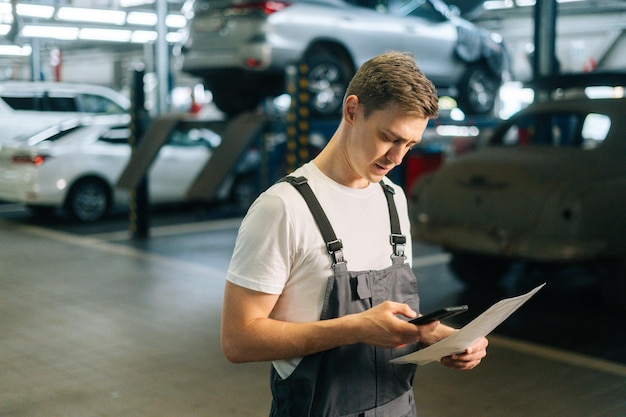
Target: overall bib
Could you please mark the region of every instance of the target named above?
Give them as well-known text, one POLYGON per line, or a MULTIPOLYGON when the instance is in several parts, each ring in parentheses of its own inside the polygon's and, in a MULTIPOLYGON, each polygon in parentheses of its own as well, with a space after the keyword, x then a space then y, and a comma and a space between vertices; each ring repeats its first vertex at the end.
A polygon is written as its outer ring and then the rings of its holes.
MULTIPOLYGON (((270 417, 415 417, 412 383, 416 367, 412 364, 390 364, 390 359, 416 351, 419 344, 411 344, 395 349, 386 349, 360 343, 352 345, 347 345, 304 357, 290 376, 283 380, 272 367, 271 374, 271 386, 273 397, 270 417)), ((349 271, 343 258, 341 241, 337 239, 328 220, 305 178, 286 177, 282 180, 290 182, 304 197, 319 227, 329 253, 333 260, 333 275, 328 280, 320 320, 330 319, 361 312, 388 300, 405 303, 418 313, 419 303, 416 279, 409 265, 405 263, 404 248, 406 237, 402 235, 393 195, 394 189, 380 182, 387 199, 391 224, 390 247, 392 266, 379 271, 349 271)))

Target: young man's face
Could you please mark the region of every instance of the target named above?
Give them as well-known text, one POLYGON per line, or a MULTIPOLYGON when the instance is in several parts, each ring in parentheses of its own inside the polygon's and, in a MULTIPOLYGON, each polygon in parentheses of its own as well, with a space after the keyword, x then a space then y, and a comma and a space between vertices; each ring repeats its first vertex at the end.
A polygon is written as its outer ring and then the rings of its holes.
POLYGON ((364 117, 363 106, 357 104, 354 108, 354 115, 348 123, 351 127, 350 140, 347 157, 355 179, 365 185, 364 179, 368 182, 378 182, 396 166, 400 164, 410 148, 420 142, 429 119, 409 116, 393 107, 371 113, 367 119, 364 117))

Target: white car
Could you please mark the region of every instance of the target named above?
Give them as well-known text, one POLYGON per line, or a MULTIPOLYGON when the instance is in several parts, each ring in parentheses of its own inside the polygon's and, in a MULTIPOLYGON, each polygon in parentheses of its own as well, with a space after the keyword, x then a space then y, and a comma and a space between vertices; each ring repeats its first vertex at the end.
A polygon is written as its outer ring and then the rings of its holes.
POLYGON ((471 286, 491 287, 498 284, 514 261, 523 261, 537 266, 574 265, 595 272, 608 304, 621 309, 626 308, 626 152, 626 99, 623 94, 623 87, 608 88, 616 98, 566 97, 532 104, 498 127, 484 148, 458 157, 435 172, 418 180, 410 194, 411 215, 416 239, 440 245, 452 254, 450 267, 459 279, 471 286))
POLYGON ((68 112, 89 113, 105 115, 111 115, 128 114, 130 107, 130 100, 126 97, 113 89, 98 85, 61 82, 39 81, 2 81, 0 85, 0 96, 1 100, 14 110, 20 110, 54 112, 68 112))
MULTIPOLYGON (((36 118, 31 115, 3 115, 3 129, 0 133, 0 200, 25 204, 36 214, 48 214, 57 208, 63 208, 68 215, 77 220, 87 222, 99 220, 116 204, 123 204, 127 199, 127 190, 120 189, 115 186, 130 157, 131 148, 128 142, 130 131, 123 117, 118 124, 98 117, 78 118, 74 115, 64 117, 49 115, 36 118)), ((167 144, 163 146, 149 170, 149 195, 152 203, 184 202, 187 190, 211 156, 213 147, 219 142, 219 136, 211 131, 190 125, 187 129, 183 126, 171 135, 167 144)))
POLYGON ((260 1, 252 0, 187 0, 183 9, 189 19, 185 41, 180 47, 182 70, 203 79, 213 95, 214 104, 224 113, 232 115, 256 108, 263 98, 278 96, 286 91, 285 71, 288 66, 306 62, 308 69, 308 101, 312 114, 319 117, 338 117, 347 84, 358 68, 371 57, 391 49, 411 52, 424 72, 435 85, 440 94, 454 97, 463 111, 469 114, 487 114, 492 112, 500 84, 511 77, 508 52, 500 36, 480 28, 459 16, 458 9, 449 7, 443 0, 287 0, 260 1))

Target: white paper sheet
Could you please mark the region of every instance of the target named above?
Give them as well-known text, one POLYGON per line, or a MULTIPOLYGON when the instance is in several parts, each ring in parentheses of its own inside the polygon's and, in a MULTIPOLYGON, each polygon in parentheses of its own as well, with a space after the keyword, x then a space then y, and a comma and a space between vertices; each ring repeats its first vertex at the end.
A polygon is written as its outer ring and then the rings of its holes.
POLYGON ((462 352, 481 338, 486 336, 505 320, 545 285, 545 283, 535 288, 526 294, 502 300, 496 303, 464 327, 448 337, 436 343, 418 351, 392 360, 391 363, 415 363, 420 365, 439 360, 443 357, 462 352))

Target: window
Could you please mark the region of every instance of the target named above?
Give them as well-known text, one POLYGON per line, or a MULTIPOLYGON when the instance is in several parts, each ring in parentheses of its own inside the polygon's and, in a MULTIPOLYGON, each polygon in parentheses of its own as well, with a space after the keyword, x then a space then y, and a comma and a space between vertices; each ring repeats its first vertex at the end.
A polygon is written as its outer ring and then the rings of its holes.
POLYGON ((131 134, 131 130, 126 126, 116 126, 108 130, 100 136, 99 140, 105 142, 113 144, 121 144, 128 145, 128 141, 131 134))
POLYGON ((127 112, 124 109, 116 103, 108 98, 102 96, 91 94, 81 94, 79 97, 82 107, 83 112, 95 113, 116 114, 123 114, 127 112))
POLYGON ((495 143, 510 146, 517 146, 529 144, 559 147, 578 147, 584 149, 593 149, 599 146, 607 137, 611 123, 610 118, 605 115, 593 113, 586 114, 570 113, 554 113, 552 114, 540 114, 530 115, 512 120, 512 123, 500 138, 495 138, 495 143))
POLYGON ((183 147, 205 146, 210 148, 219 146, 221 142, 221 136, 208 128, 200 127, 195 127, 191 125, 180 124, 172 133, 168 141, 168 145, 183 147))
POLYGON ((437 10, 433 6, 429 1, 421 0, 395 0, 394 6, 393 8, 398 15, 405 16, 409 16, 418 17, 436 23, 446 20, 444 16, 437 10))
POLYGON ((32 96, 11 96, 3 95, 2 98, 9 106, 16 110, 33 110, 37 109, 36 98, 32 96))
POLYGON ((44 106, 43 110, 51 111, 66 112, 75 112, 79 111, 75 97, 71 96, 57 96, 51 95, 46 97, 44 106))

